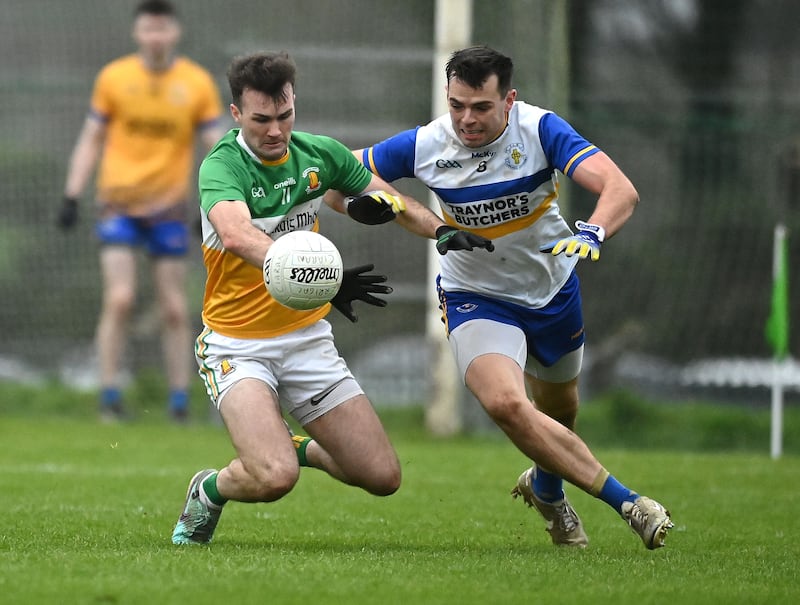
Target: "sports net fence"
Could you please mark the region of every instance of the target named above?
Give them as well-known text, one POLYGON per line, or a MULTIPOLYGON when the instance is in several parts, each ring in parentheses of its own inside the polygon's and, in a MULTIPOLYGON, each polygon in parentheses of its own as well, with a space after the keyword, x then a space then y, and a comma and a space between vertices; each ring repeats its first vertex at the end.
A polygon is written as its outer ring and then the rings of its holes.
MULTIPOLYGON (((498 0, 474 5, 474 42, 490 44, 515 56, 520 99, 557 110, 618 163, 638 187, 642 203, 625 229, 604 247, 601 262, 580 264, 588 342, 585 384, 598 391, 630 380, 673 388, 677 369, 707 358, 769 358, 763 330, 770 303, 773 226, 780 220, 789 226, 790 264, 800 257, 800 145, 800 42, 794 32, 800 8, 790 1, 666 2, 628 0, 572 1, 566 14, 565 79, 552 80, 554 4, 544 0, 498 0)), ((55 227, 68 157, 84 117, 94 76, 107 61, 133 50, 129 32, 134 2, 127 0, 4 0, 0 28, 0 280, 2 286, 0 367, 2 380, 51 375, 78 385, 92 386, 93 339, 100 299, 99 269, 92 231, 91 190, 82 199, 80 224, 75 232, 63 233, 55 227)), ((228 103, 225 69, 234 54, 260 49, 286 49, 298 62, 297 129, 335 136, 355 148, 430 120, 432 69, 444 68, 433 64, 434 4, 431 0, 326 2, 176 0, 185 29, 181 51, 212 71, 228 103)), ((393 225, 366 228, 328 212, 322 219, 323 231, 338 243, 347 265, 374 262, 396 289, 386 310, 361 307, 357 325, 331 314, 339 347, 359 379, 377 392, 375 400, 423 401, 430 383, 425 344, 426 245, 393 225)), ((126 365, 130 372, 161 365, 158 320, 145 262, 126 365)), ((204 275, 197 241, 193 244, 189 295, 198 332, 204 275)), ((568 221, 587 218, 594 201, 568 183, 564 185, 568 221)), ((399 182, 398 187, 424 201, 427 194, 414 181, 399 182)), ((800 280, 792 279, 790 301, 800 301, 800 280)), ((796 330, 789 350, 799 349, 796 330)))

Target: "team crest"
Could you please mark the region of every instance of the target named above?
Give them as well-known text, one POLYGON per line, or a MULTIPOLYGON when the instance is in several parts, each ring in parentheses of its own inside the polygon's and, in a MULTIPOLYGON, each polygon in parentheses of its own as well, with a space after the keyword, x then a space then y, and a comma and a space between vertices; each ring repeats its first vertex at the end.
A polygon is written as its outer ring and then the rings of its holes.
POLYGON ((466 303, 457 307, 456 306, 456 311, 463 314, 468 313, 475 311, 478 307, 478 305, 473 303, 466 303))
POLYGON ((220 372, 223 377, 231 373, 235 370, 235 366, 232 365, 228 359, 224 359, 220 364, 220 372))
POLYGON ((523 143, 513 143, 505 148, 506 158, 505 163, 508 167, 516 170, 521 168, 526 161, 528 156, 524 152, 525 148, 523 143))
POLYGON ((309 194, 320 189, 321 185, 321 182, 319 174, 319 167, 309 167, 303 171, 302 176, 308 179, 309 183, 306 189, 306 193, 309 194))

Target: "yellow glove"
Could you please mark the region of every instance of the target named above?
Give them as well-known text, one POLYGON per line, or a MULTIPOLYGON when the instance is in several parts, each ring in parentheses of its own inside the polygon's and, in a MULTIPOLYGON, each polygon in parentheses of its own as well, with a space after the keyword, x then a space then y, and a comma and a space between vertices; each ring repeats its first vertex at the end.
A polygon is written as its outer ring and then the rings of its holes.
POLYGON ((579 255, 577 256, 582 259, 590 257, 592 261, 597 261, 600 257, 600 249, 605 236, 605 230, 601 226, 581 221, 577 221, 575 225, 578 230, 576 234, 549 243, 544 245, 539 248, 540 252, 550 253, 555 256, 563 252, 567 256, 579 255))

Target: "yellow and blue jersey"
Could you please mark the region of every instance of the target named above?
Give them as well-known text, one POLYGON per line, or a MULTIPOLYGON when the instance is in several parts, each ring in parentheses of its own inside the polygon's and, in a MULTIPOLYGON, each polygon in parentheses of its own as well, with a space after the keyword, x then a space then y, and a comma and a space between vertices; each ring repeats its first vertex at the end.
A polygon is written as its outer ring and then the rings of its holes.
POLYGON ((555 256, 538 252, 539 245, 570 235, 571 231, 559 211, 557 170, 570 177, 581 161, 600 151, 553 112, 517 101, 509 112, 507 126, 497 139, 480 148, 466 148, 455 133, 448 113, 426 125, 400 133, 364 150, 361 161, 373 172, 389 182, 404 177, 416 177, 437 195, 445 221, 452 226, 470 231, 493 240, 496 250, 489 254, 478 252, 451 252, 441 257, 441 287, 446 291, 471 291, 531 308, 544 307, 566 282, 578 259, 564 255, 555 256))

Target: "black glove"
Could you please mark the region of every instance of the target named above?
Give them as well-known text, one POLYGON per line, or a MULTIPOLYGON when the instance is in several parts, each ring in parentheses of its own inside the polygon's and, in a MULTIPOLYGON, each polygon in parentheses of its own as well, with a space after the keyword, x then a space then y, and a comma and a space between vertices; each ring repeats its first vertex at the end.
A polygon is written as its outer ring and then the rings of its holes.
POLYGON ((344 270, 342 282, 339 290, 330 302, 333 306, 352 322, 357 322, 358 319, 352 308, 352 301, 359 300, 374 306, 383 307, 387 306, 387 301, 374 297, 371 293, 390 294, 393 288, 381 284, 388 280, 385 275, 361 275, 374 269, 373 263, 344 270))
POLYGON ((364 193, 358 196, 346 197, 345 202, 347 214, 352 218, 362 224, 375 225, 382 224, 394 220, 398 214, 406 210, 405 202, 399 197, 384 191, 377 190, 364 193))
POLYGON ((470 251, 474 248, 484 248, 491 253, 495 249, 492 241, 476 234, 467 231, 463 231, 447 225, 443 225, 437 228, 436 233, 437 240, 436 247, 439 254, 444 255, 451 250, 465 250, 470 251))
POLYGON ((60 228, 66 230, 72 228, 77 223, 78 215, 78 203, 77 199, 69 197, 64 197, 61 208, 58 215, 57 223, 60 228))

